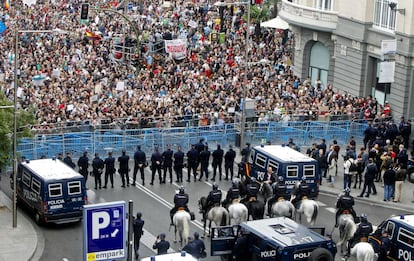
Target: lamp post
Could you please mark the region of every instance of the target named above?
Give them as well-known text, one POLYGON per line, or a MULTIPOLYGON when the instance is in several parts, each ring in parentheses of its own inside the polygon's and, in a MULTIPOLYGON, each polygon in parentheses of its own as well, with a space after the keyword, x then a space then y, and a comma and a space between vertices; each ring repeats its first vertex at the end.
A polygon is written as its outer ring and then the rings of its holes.
POLYGON ((242 86, 242 99, 243 99, 241 115, 240 138, 240 149, 241 151, 244 143, 245 130, 246 118, 246 105, 248 77, 248 73, 249 65, 248 67, 249 55, 249 51, 250 29, 250 3, 251 2, 248 1, 244 2, 232 2, 228 3, 224 2, 217 2, 213 5, 219 6, 236 5, 246 5, 247 7, 247 24, 246 22, 247 27, 245 43, 245 66, 244 83, 242 86))
POLYGON ((17 168, 18 164, 17 153, 17 108, 18 110, 17 101, 18 79, 18 59, 19 37, 19 33, 53 33, 66 34, 67 32, 63 30, 59 29, 49 30, 20 30, 16 29, 15 33, 15 37, 14 70, 14 98, 13 96, 14 101, 13 132, 13 191, 13 197, 12 201, 13 205, 12 213, 13 219, 12 224, 13 228, 17 227, 17 190, 16 192, 17 186, 17 168))

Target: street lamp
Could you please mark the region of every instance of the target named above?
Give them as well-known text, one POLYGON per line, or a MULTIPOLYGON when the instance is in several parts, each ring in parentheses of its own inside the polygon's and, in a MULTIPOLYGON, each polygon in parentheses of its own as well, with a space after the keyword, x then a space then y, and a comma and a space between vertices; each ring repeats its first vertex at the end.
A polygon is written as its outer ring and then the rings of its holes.
POLYGON ((240 139, 240 149, 241 151, 244 143, 245 128, 246 120, 246 105, 247 91, 248 77, 248 73, 249 65, 248 67, 249 55, 249 51, 250 29, 250 3, 251 2, 247 1, 245 2, 232 2, 228 3, 224 2, 217 2, 213 5, 217 6, 238 5, 246 5, 247 7, 247 23, 245 45, 245 66, 244 83, 242 86, 242 97, 243 99, 241 116, 240 139))
POLYGON ((17 166, 18 162, 17 155, 17 101, 18 79, 17 75, 18 71, 18 59, 19 37, 19 33, 53 33, 64 34, 69 33, 65 31, 60 29, 48 30, 20 30, 16 29, 15 36, 14 72, 14 101, 13 132, 14 132, 13 139, 13 201, 12 199, 13 205, 13 211, 12 209, 13 219, 12 224, 13 228, 17 227, 17 190, 16 192, 17 186, 17 166))

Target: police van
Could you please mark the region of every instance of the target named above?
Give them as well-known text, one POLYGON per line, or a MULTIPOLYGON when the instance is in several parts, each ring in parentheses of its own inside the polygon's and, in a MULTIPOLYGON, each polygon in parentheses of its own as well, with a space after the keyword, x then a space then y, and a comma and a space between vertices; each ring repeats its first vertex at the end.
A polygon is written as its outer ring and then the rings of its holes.
POLYGON ((302 176, 306 178, 306 182, 311 190, 310 196, 315 199, 318 195, 319 191, 318 177, 319 169, 317 160, 314 159, 296 150, 284 145, 260 145, 252 148, 249 162, 252 169, 249 174, 260 180, 257 176, 261 173, 265 173, 268 167, 272 167, 273 171, 275 175, 283 177, 284 181, 287 186, 288 194, 292 191, 296 183, 302 180, 302 176))
POLYGON ((35 220, 37 224, 48 223, 64 223, 81 221, 83 213, 83 205, 87 204, 87 192, 84 177, 61 161, 54 159, 40 159, 31 161, 27 160, 18 165, 16 181, 17 181, 16 188, 17 200, 30 208, 35 214, 35 220))
POLYGON ((247 237, 248 259, 253 261, 257 260, 261 261, 274 260, 292 261, 309 260, 322 260, 333 261, 337 251, 335 242, 330 238, 324 236, 325 228, 315 228, 316 230, 306 227, 286 217, 272 218, 245 222, 238 226, 230 226, 214 227, 211 238, 211 256, 221 256, 223 260, 229 257, 233 254, 233 249, 238 236, 243 236, 247 237))
POLYGON ((414 215, 401 215, 399 216, 394 216, 387 219, 380 224, 374 233, 369 236, 369 241, 373 246, 377 253, 381 243, 381 237, 382 231, 387 231, 391 243, 391 247, 388 259, 392 260, 409 261, 414 261, 414 215))
POLYGON ((141 259, 141 261, 197 261, 197 259, 192 256, 184 251, 180 252, 182 253, 172 253, 161 255, 159 255, 148 257, 141 259))

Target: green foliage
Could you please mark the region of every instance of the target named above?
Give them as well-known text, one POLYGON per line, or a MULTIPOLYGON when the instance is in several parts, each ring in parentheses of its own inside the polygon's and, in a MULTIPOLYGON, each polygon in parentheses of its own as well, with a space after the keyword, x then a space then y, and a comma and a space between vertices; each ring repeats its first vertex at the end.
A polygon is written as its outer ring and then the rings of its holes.
MULTIPOLYGON (((13 143, 14 121, 14 107, 10 108, 1 108, 0 111, 0 169, 4 171, 4 167, 12 163, 13 155, 13 143)), ((35 122, 34 117, 34 113, 31 111, 18 110, 17 115, 17 138, 28 137, 32 136, 29 126, 35 122)), ((0 96, 0 106, 13 106, 13 103, 11 102, 1 93, 0 96)))

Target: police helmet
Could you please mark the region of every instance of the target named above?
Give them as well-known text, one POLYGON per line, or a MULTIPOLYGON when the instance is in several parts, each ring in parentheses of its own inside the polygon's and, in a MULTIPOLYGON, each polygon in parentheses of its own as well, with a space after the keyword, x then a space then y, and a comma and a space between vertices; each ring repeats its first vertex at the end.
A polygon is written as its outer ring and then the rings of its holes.
POLYGON ((214 190, 218 190, 218 186, 215 182, 212 186, 213 191, 214 190))
POLYGON ((307 184, 306 183, 306 177, 304 176, 302 176, 301 183, 303 185, 307 184))
POLYGON ((238 186, 239 182, 240 184, 240 179, 236 178, 235 177, 232 181, 232 185, 234 186, 238 186))
POLYGON ((185 190, 183 186, 182 185, 179 189, 179 194, 184 194, 185 192, 185 190))
POLYGON ((257 181, 255 177, 251 177, 250 179, 252 183, 255 183, 257 181))
POLYGON ((367 222, 367 215, 364 213, 362 213, 360 217, 360 221, 363 222, 367 222))
POLYGON ((351 191, 349 187, 346 187, 344 191, 345 194, 348 195, 349 195, 350 191, 351 191))
POLYGON ((284 180, 283 176, 279 176, 278 178, 278 182, 283 183, 284 181, 284 180))

